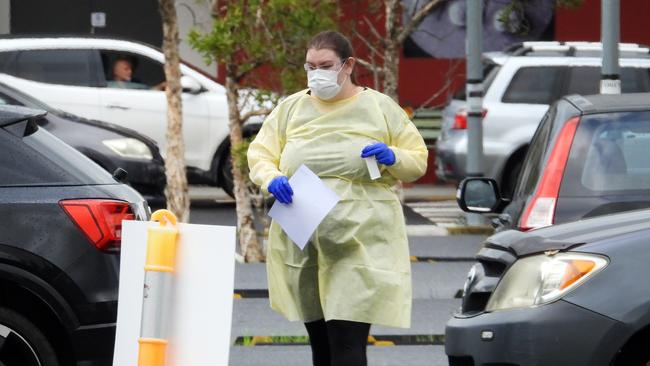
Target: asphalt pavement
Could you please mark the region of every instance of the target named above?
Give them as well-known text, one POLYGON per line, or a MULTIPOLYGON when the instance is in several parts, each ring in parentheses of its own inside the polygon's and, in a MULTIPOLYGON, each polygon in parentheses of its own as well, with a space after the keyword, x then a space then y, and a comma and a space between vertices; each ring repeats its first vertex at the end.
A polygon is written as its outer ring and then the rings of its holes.
MULTIPOLYGON (((369 366, 390 365, 410 366, 421 365, 435 366, 448 364, 444 351, 444 325, 460 305, 459 294, 473 258, 485 236, 477 235, 448 235, 443 225, 438 225, 431 218, 417 212, 429 202, 436 204, 439 200, 420 201, 416 199, 403 206, 409 230, 409 242, 412 259, 413 289, 412 325, 410 329, 402 329, 377 326, 372 327, 368 354, 369 366)), ((311 352, 307 343, 306 332, 302 323, 288 321, 269 308, 265 264, 238 263, 236 267, 232 325, 231 332, 230 366, 278 366, 311 365, 311 352)), ((199 224, 236 225, 235 203, 225 197, 218 199, 195 199, 192 204, 191 222, 199 224)), ((450 190, 440 190, 446 196, 450 190)), ((430 188, 425 194, 431 193, 430 188)))

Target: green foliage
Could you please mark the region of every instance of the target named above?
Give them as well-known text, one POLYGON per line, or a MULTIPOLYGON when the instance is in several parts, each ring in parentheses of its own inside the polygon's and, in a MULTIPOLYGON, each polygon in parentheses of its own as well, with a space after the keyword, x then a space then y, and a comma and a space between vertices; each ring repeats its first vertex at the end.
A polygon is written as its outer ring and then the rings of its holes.
POLYGON ((207 34, 195 29, 191 31, 188 38, 191 45, 209 62, 216 62, 227 66, 234 72, 238 82, 260 89, 268 88, 269 84, 259 85, 254 78, 244 78, 251 72, 264 65, 272 67, 278 71, 270 81, 281 87, 280 94, 287 94, 305 87, 305 76, 302 68, 307 42, 312 36, 320 31, 335 28, 334 19, 337 13, 337 2, 332 0, 232 0, 220 2, 220 7, 214 17, 212 29, 207 34))
POLYGON ((231 151, 232 160, 235 167, 239 168, 243 172, 248 172, 247 156, 246 153, 253 138, 246 138, 239 144, 232 146, 231 151))
MULTIPOLYGON (((498 16, 498 21, 503 24, 510 33, 516 34, 524 36, 528 34, 530 30, 530 25, 524 16, 525 4, 531 0, 510 0, 510 2, 503 7, 498 16), (516 19, 520 19, 521 23, 520 24, 512 23, 513 16, 516 19)), ((563 8, 575 9, 581 6, 585 0, 555 0, 556 7, 563 8)))

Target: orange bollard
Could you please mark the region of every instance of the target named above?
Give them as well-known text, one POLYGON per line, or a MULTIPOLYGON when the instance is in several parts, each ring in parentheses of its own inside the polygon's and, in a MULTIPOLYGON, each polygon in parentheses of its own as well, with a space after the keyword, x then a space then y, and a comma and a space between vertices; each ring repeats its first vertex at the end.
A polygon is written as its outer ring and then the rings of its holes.
POLYGON ((161 226, 148 228, 147 249, 146 262, 144 267, 145 273, 141 326, 139 343, 138 366, 165 366, 167 342, 167 321, 170 315, 173 273, 175 269, 176 247, 178 237, 177 218, 173 213, 167 210, 158 210, 152 214, 151 220, 160 222, 161 226))

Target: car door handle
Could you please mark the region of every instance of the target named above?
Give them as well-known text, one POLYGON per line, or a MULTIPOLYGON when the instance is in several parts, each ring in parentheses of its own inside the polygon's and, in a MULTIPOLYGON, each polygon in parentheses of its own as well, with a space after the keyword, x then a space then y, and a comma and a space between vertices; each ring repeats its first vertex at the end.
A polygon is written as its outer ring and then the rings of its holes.
POLYGON ((125 106, 114 104, 108 104, 106 107, 110 109, 128 110, 131 108, 125 106))

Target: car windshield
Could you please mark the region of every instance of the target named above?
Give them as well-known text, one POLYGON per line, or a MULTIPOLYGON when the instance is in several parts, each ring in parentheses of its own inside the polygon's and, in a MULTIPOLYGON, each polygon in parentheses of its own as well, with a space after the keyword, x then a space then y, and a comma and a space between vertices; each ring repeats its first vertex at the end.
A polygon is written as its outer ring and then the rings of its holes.
POLYGON ((566 196, 593 196, 625 194, 645 194, 650 193, 650 160, 647 153, 650 149, 650 111, 642 112, 628 112, 606 113, 585 116, 580 123, 573 142, 566 171, 562 182, 561 195, 566 196))

